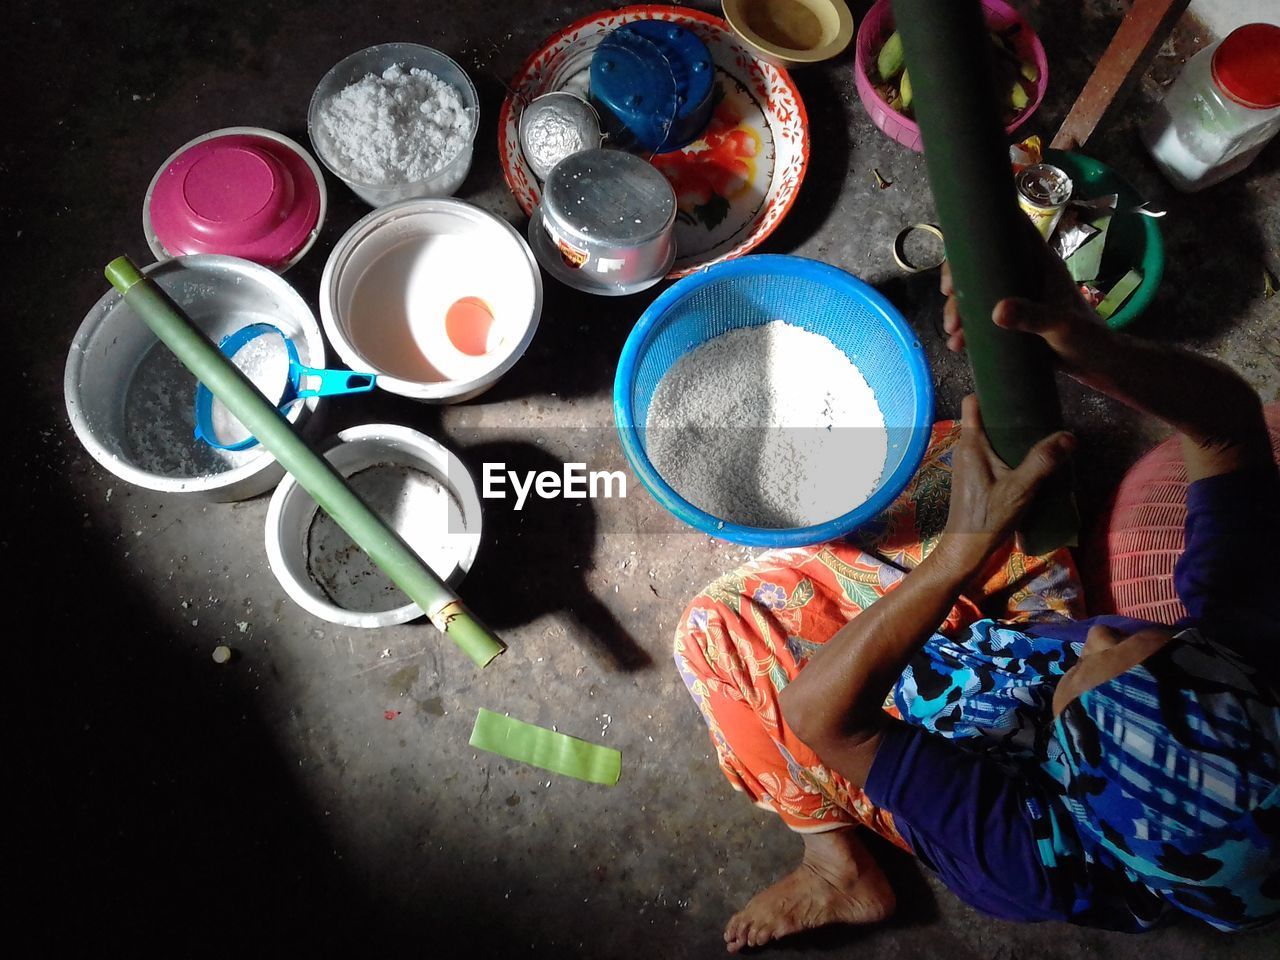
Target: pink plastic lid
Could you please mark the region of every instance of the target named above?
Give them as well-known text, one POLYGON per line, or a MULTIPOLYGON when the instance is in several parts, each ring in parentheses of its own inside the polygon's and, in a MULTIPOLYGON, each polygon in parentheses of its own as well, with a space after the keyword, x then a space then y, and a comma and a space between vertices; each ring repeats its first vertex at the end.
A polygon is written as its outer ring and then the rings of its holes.
POLYGON ((285 266, 307 245, 322 213, 322 195, 317 176, 307 158, 286 142, 260 135, 237 133, 201 140, 180 151, 157 176, 150 193, 148 210, 151 229, 164 250, 172 256, 199 253, 216 253, 240 256, 276 270, 285 266))

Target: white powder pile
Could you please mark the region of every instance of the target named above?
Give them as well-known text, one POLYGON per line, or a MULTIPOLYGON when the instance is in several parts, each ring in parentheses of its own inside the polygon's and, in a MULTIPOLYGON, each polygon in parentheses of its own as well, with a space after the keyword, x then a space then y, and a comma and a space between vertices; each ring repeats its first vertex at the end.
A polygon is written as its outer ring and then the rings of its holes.
MULTIPOLYGON (((273 332, 253 337, 233 355, 232 361, 273 405, 277 405, 284 395, 289 377, 289 357, 284 340, 273 332)), ((209 417, 213 438, 223 445, 234 445, 248 438, 250 433, 216 396, 210 406, 209 417)))
POLYGON ((887 455, 887 431, 875 395, 857 368, 829 339, 780 320, 727 332, 686 353, 661 379, 649 407, 645 433, 647 454, 656 468, 683 498, 716 517, 751 526, 773 528, 806 526, 836 518, 864 502, 878 484, 887 455))
POLYGON ((426 70, 392 65, 379 76, 371 74, 347 86, 324 103, 319 110, 319 121, 334 153, 325 157, 345 178, 367 184, 412 183, 428 179, 449 164, 469 141, 473 121, 457 89, 426 70))

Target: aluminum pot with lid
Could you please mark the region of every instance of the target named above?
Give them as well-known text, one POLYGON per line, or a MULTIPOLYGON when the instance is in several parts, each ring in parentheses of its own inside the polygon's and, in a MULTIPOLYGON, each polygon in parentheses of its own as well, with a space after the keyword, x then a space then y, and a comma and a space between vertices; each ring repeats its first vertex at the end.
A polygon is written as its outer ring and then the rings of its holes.
POLYGON ((616 150, 595 149, 573 154, 558 163, 547 178, 542 200, 530 224, 530 241, 542 267, 566 284, 585 292, 612 295, 632 294, 653 285, 668 272, 676 256, 674 226, 677 207, 674 191, 662 173, 639 156, 616 150))

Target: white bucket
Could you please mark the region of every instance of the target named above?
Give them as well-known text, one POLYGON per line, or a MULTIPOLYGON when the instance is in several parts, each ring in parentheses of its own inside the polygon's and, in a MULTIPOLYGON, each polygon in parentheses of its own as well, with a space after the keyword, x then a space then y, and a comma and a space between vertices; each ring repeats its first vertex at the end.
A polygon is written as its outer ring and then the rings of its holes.
MULTIPOLYGON (((194 437, 196 379, 115 291, 110 291, 90 310, 73 340, 64 374, 64 392, 68 415, 78 439, 99 464, 124 481, 162 493, 197 494, 216 501, 242 500, 270 490, 285 472, 261 445, 239 451, 219 450, 194 437)), ((266 267, 229 256, 202 254, 174 258, 142 269, 214 342, 244 326, 267 319, 295 342, 302 363, 323 368, 326 358, 320 329, 306 303, 288 283, 266 267)), ((299 428, 316 408, 318 397, 294 404, 286 416, 299 428)))
POLYGON ((504 220, 465 202, 446 198, 409 200, 376 210, 355 224, 337 243, 325 267, 321 282, 320 312, 324 328, 337 353, 352 370, 378 374, 378 388, 426 402, 456 402, 480 395, 512 367, 529 346, 540 316, 542 293, 541 275, 526 241, 504 220))
MULTIPOLYGON (((469 570, 479 548, 481 529, 481 506, 474 480, 464 464, 450 451, 427 436, 405 427, 387 424, 365 424, 339 432, 335 445, 324 454, 363 498, 445 582, 455 587, 469 570)), ((292 476, 285 477, 270 500, 265 527, 265 545, 271 569, 289 596, 307 611, 327 621, 349 627, 374 628, 404 623, 424 615, 420 607, 409 601, 298 484, 292 476)))

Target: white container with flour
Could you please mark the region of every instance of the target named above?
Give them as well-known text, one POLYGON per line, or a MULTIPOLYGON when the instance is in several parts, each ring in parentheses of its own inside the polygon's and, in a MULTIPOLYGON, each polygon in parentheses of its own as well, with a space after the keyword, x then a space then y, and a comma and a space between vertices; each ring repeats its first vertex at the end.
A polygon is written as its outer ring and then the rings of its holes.
POLYGON ((1166 178, 1181 191, 1194 192, 1215 184, 1245 169, 1280 130, 1280 24, 1254 23, 1240 27, 1221 41, 1193 56, 1142 128, 1142 138, 1166 178))
POLYGON ((361 50, 340 61, 322 78, 313 95, 308 112, 308 131, 319 159, 359 197, 374 208, 415 197, 450 196, 464 183, 472 162, 474 140, 479 128, 479 98, 474 84, 459 64, 438 50, 414 43, 383 43, 361 50))

